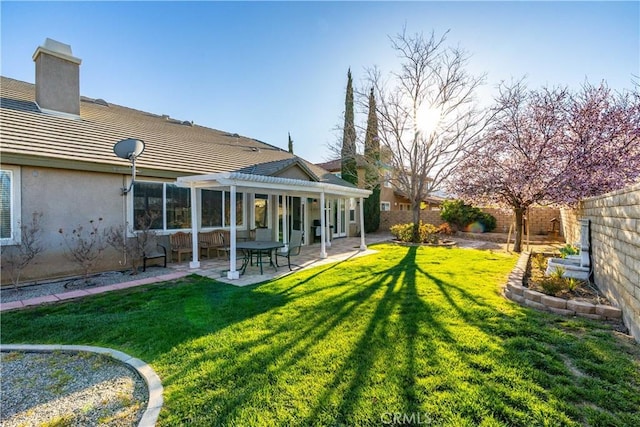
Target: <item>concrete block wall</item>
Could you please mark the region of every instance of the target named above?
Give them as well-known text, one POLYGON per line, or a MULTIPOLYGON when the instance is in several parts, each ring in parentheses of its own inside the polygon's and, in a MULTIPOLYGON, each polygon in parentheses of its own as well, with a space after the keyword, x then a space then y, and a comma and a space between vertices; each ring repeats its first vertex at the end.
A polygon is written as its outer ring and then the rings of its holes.
MULTIPOLYGON (((579 216, 591 220, 591 252, 594 268, 595 282, 603 293, 616 305, 622 309, 624 322, 635 339, 640 342, 640 183, 630 187, 600 196, 583 200, 580 207, 579 216)), ((579 235, 580 231, 572 230, 579 235)))
POLYGON ((562 208, 560 212, 562 227, 562 231, 566 242, 571 244, 575 244, 580 241, 580 225, 579 220, 581 217, 581 212, 579 208, 575 209, 562 208))
MULTIPOLYGON (((393 225, 413 222, 413 211, 382 211, 380 219, 380 230, 384 231, 388 231, 393 225)), ((422 222, 433 224, 437 226, 444 222, 440 217, 440 210, 420 210, 420 218, 422 222)))
MULTIPOLYGON (((530 232, 532 236, 546 234, 550 227, 550 223, 551 219, 556 218, 561 221, 560 209, 544 207, 531 208, 529 216, 530 224, 530 232)), ((381 213, 381 221, 380 230, 388 230, 392 225, 412 222, 412 211, 385 211, 381 213)), ((508 233, 510 225, 514 222, 513 212, 506 210, 495 208, 480 208, 485 212, 489 213, 495 217, 497 221, 497 225, 494 232, 501 233, 508 233)), ((440 217, 440 210, 421 210, 421 221, 433 224, 437 226, 444 222, 440 217)), ((562 235, 562 227, 560 223, 560 235, 562 235)))
MULTIPOLYGON (((529 227, 531 235, 543 235, 547 234, 551 227, 551 220, 555 218, 559 221, 561 221, 560 209, 548 207, 534 207, 529 210, 528 220, 529 218, 529 227)), ((509 228, 515 219, 512 211, 502 209, 485 207, 480 209, 494 216, 498 222, 494 232, 501 233, 508 233, 509 228)), ((561 223, 556 227, 562 237, 562 228, 561 223)))

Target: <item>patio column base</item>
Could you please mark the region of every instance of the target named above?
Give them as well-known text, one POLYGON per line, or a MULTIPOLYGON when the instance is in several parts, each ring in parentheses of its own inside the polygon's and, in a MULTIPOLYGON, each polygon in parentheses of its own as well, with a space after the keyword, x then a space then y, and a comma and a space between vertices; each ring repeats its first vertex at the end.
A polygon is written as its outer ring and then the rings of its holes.
POLYGON ((365 245, 361 245, 359 249, 362 251, 366 251, 367 250, 367 246, 365 245))
POLYGON ((189 265, 189 266, 191 269, 195 269, 200 268, 200 262, 198 261, 191 261, 189 265))
POLYGON ((325 252, 321 252, 320 254, 320 258, 325 259, 327 258, 327 253, 325 252))
POLYGON ((227 274, 227 278, 230 280, 235 280, 239 279, 240 275, 239 271, 228 271, 227 274))

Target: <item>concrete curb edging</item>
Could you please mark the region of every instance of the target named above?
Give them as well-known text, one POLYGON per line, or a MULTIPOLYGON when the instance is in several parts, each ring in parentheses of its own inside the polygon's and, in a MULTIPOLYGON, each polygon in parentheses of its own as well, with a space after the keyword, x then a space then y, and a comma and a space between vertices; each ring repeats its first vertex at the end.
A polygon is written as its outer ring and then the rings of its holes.
POLYGON ((597 320, 616 320, 618 321, 622 319, 622 312, 619 308, 607 305, 593 304, 588 302, 573 300, 566 300, 535 291, 525 287, 523 282, 530 256, 530 252, 522 252, 514 268, 510 274, 503 293, 505 297, 521 305, 556 314, 566 316, 577 316, 597 320))
POLYGON ((129 366, 139 374, 144 380, 147 385, 148 391, 148 400, 147 407, 142 416, 138 425, 140 427, 154 427, 163 404, 163 388, 160 379, 153 369, 147 364, 141 360, 128 355, 123 352, 104 347, 77 345, 42 345, 20 344, 2 344, 0 347, 0 352, 11 351, 46 352, 62 351, 63 352, 88 352, 105 355, 129 366))

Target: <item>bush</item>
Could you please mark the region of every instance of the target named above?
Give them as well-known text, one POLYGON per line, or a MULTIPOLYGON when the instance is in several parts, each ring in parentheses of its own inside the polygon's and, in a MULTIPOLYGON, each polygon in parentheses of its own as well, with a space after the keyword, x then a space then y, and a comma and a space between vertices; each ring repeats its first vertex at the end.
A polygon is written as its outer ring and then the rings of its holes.
POLYGON ((450 236, 454 234, 455 232, 452 228, 449 223, 445 222, 439 226, 437 232, 438 234, 450 236))
POLYGON ((565 290, 568 290, 569 288, 567 280, 561 277, 552 276, 550 277, 546 277, 540 282, 540 286, 541 286, 544 293, 550 295, 554 296, 565 290))
MULTIPOLYGON (((418 230, 418 242, 414 243, 429 243, 433 244, 438 243, 439 239, 438 232, 439 228, 432 224, 419 222, 418 230)), ((391 227, 390 230, 391 234, 397 239, 403 242, 414 242, 413 237, 413 231, 414 223, 407 223, 405 224, 397 224, 391 227)))
POLYGON ((390 231, 393 236, 398 240, 404 242, 408 242, 412 241, 413 223, 408 223, 404 224, 397 224, 390 227, 390 231))
POLYGON ((419 236, 420 242, 434 244, 438 243, 439 238, 437 232, 438 234, 438 228, 432 224, 420 222, 419 227, 419 236))
POLYGON ((577 255, 579 252, 578 248, 570 244, 566 244, 565 246, 560 249, 560 256, 561 258, 565 258, 569 255, 577 255))
POLYGON ((459 229, 465 230, 470 228, 475 231, 473 225, 478 224, 477 231, 486 232, 494 231, 497 223, 495 217, 487 213, 482 211, 478 208, 466 204, 461 200, 448 200, 443 202, 440 215, 443 220, 455 226, 459 229))

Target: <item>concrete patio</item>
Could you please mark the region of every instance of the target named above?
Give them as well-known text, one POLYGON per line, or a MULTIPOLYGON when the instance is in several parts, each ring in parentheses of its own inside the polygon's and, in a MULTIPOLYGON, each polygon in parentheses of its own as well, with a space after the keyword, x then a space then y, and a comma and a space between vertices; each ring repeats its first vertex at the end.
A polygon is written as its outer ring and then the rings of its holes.
MULTIPOLYGON (((222 257, 208 259, 204 258, 200 260, 201 268, 191 269, 188 262, 176 263, 169 263, 168 267, 178 272, 201 275, 222 282, 237 286, 246 286, 277 278, 308 268, 376 253, 375 249, 360 250, 360 237, 334 239, 331 243, 331 247, 327 247, 327 258, 323 259, 319 258, 319 244, 303 246, 299 255, 291 257, 291 272, 287 265, 286 258, 278 257, 279 266, 277 269, 265 263, 263 267, 263 274, 260 274, 260 267, 254 264, 247 266, 245 273, 241 275, 239 279, 231 280, 226 277, 229 269, 229 261, 222 257)), ((367 245, 389 240, 393 237, 388 233, 376 233, 366 236, 367 245)), ((237 268, 240 268, 242 256, 238 255, 237 268)))

